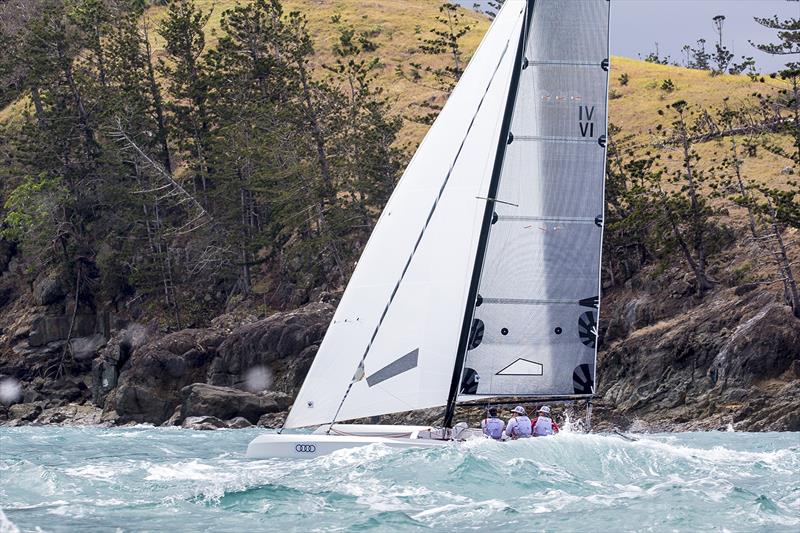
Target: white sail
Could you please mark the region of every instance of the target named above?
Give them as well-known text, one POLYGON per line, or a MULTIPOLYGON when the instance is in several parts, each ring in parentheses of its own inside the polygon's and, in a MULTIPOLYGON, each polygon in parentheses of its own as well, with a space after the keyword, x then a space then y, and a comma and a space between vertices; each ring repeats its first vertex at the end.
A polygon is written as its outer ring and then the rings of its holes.
POLYGON ((609 2, 605 0, 534 0, 525 52, 526 68, 521 72, 510 128, 510 136, 496 192, 496 203, 485 248, 464 371, 459 389, 461 402, 481 397, 526 395, 541 396, 589 395, 593 393, 600 283, 607 100, 609 2))
POLYGON ((525 11, 525 0, 508 0, 481 43, 445 106, 418 149, 383 212, 358 263, 284 427, 292 428, 443 405, 447 403, 482 221, 493 164, 525 11))

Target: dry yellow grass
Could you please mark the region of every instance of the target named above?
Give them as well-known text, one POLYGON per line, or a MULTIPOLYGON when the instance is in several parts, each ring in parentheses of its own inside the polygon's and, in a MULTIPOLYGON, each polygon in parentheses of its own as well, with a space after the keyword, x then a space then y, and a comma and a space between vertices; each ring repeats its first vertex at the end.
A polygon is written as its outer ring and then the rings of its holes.
MULTIPOLYGON (((444 59, 423 55, 418 50, 420 39, 429 34, 440 4, 437 0, 284 0, 285 11, 298 10, 306 16, 316 50, 315 67, 333 60, 331 49, 337 38, 336 25, 330 21, 334 14, 357 30, 367 30, 376 33, 374 39, 380 46, 378 53, 383 61, 377 72, 377 83, 383 87, 397 113, 404 115, 415 114, 414 105, 424 101, 444 101, 444 95, 433 89, 397 77, 396 68, 415 60, 426 65, 441 66, 444 59)), ((669 120, 658 115, 658 110, 680 99, 701 108, 719 108, 726 98, 732 107, 753 100, 753 92, 768 93, 776 90, 780 82, 767 78, 764 83, 754 82, 745 76, 725 76, 711 77, 708 72, 654 64, 622 57, 612 57, 610 89, 620 97, 610 100, 609 119, 626 133, 635 135, 635 143, 646 149, 655 140, 654 129, 657 123, 667 124, 669 120), (677 88, 674 92, 666 93, 660 89, 661 82, 670 78, 677 88), (619 78, 624 72, 630 79, 626 86, 620 85, 619 78)), ((758 156, 747 160, 744 169, 748 178, 779 185, 787 179, 780 172, 787 163, 761 149, 758 156)), ((206 28, 208 46, 214 47, 222 13, 236 4, 238 0, 195 0, 199 8, 212 13, 206 28)), ((465 18, 475 29, 465 37, 464 49, 467 59, 477 47, 490 22, 488 18, 470 10, 464 9, 465 18)), ((727 149, 729 140, 720 140, 697 146, 705 167, 715 165, 727 149)), ((426 126, 406 120, 399 141, 413 151, 427 130, 426 126)), ((0 123, 18 119, 26 103, 24 99, 0 110, 0 123)), ((147 13, 153 27, 162 19, 166 11, 164 7, 154 7, 147 13)), ((156 55, 163 55, 163 41, 151 30, 156 55)), ((680 155, 676 151, 670 164, 677 164, 680 155)), ((318 76, 326 76, 326 72, 318 67, 318 76)))
MULTIPOLYGON (((765 77, 764 82, 751 80, 746 76, 725 75, 712 77, 708 72, 667 65, 661 65, 620 57, 612 57, 610 91, 619 96, 609 101, 610 121, 623 129, 625 133, 635 135, 634 142, 644 150, 652 148, 657 139, 656 124, 669 125, 671 112, 659 117, 658 111, 679 100, 684 100, 696 109, 705 109, 712 113, 726 104, 732 107, 757 104, 756 94, 773 94, 782 86, 782 82, 765 77), (662 83, 669 78, 677 88, 668 94, 660 88, 662 83), (630 79, 624 87, 619 80, 622 74, 627 74, 630 79)), ((747 179, 777 186, 785 184, 788 178, 780 172, 788 165, 788 161, 763 150, 759 150, 757 156, 746 159, 742 169, 747 179)), ((705 142, 695 147, 701 158, 700 168, 707 168, 716 165, 729 153, 731 138, 705 142)), ((674 168, 680 161, 681 154, 677 148, 660 149, 664 157, 673 155, 668 167, 674 168)), ((788 148, 790 142, 786 139, 772 139, 788 148)), ((743 139, 738 139, 740 147, 743 139)))
MULTIPOLYGON (((430 35, 440 3, 432 0, 284 0, 284 12, 298 11, 306 16, 310 33, 314 39, 316 55, 314 64, 318 68, 320 77, 328 75, 318 67, 333 60, 332 48, 338 39, 337 25, 331 22, 332 17, 340 16, 340 24, 348 24, 358 31, 370 31, 377 35, 373 39, 379 46, 377 54, 383 59, 376 73, 377 83, 381 86, 397 111, 402 114, 416 114, 413 107, 420 102, 433 100, 442 103, 446 97, 441 92, 397 77, 396 70, 397 66, 405 66, 411 61, 438 67, 443 64, 441 59, 421 54, 418 49, 421 39, 430 35)), ((237 0, 196 0, 196 4, 206 12, 212 11, 206 29, 208 46, 214 46, 216 42, 215 32, 219 27, 222 13, 237 4, 237 0)), ((477 47, 490 23, 489 18, 467 9, 462 9, 464 21, 474 28, 464 39, 464 51, 467 59, 477 47)), ((421 140, 427 130, 426 126, 406 120, 400 136, 401 144, 408 144, 412 150, 421 140)), ((167 9, 159 7, 150 10, 149 15, 156 24, 164 15, 167 9)), ((155 44, 156 55, 163 52, 163 41, 157 37, 155 44)))

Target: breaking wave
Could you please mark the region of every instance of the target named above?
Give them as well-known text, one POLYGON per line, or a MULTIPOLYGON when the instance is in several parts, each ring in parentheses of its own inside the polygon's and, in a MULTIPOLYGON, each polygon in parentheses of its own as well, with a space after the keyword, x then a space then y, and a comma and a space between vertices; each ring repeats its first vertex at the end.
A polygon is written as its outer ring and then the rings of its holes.
POLYGON ((0 428, 0 508, 0 530, 70 531, 88 527, 100 530, 145 523, 150 530, 219 530, 280 529, 314 531, 365 529, 399 531, 426 528, 448 531, 515 528, 525 530, 557 529, 561 531, 619 530, 620 526, 641 531, 706 530, 756 531, 800 528, 800 434, 752 434, 726 432, 639 436, 635 442, 612 435, 565 433, 552 437, 504 443, 480 440, 438 448, 397 450, 378 445, 340 451, 325 457, 300 461, 275 460, 249 461, 242 456, 248 442, 259 430, 196 432, 141 427, 125 429, 35 428, 0 428))

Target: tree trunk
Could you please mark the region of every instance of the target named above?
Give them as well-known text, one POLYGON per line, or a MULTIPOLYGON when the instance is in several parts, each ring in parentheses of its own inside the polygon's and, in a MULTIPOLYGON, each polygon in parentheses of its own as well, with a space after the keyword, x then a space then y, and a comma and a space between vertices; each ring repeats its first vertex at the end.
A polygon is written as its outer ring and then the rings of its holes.
POLYGON ((34 105, 35 112, 37 119, 38 124, 40 128, 44 129, 46 125, 44 111, 40 93, 39 92, 38 87, 34 86, 30 88, 31 94, 31 98, 34 105))
POLYGON ((144 39, 147 67, 147 72, 149 88, 156 116, 158 141, 161 145, 162 155, 162 162, 167 172, 171 174, 172 170, 171 160, 168 143, 168 135, 165 120, 163 102, 155 74, 152 59, 152 49, 149 40, 148 27, 145 21, 144 30, 144 39))
POLYGON ((738 157, 738 151, 735 136, 732 141, 732 154, 734 163, 734 167, 739 191, 745 201, 745 205, 747 210, 750 230, 753 237, 756 238, 758 237, 754 215, 750 203, 750 199, 743 179, 741 175, 741 162, 738 157))
MULTIPOLYGON (((690 252, 688 255, 694 265, 693 269, 695 270, 698 283, 698 290, 700 294, 713 288, 713 284, 706 275, 706 264, 707 260, 704 235, 705 223, 701 216, 691 159, 689 138, 682 112, 679 112, 679 121, 684 160, 684 167, 688 184, 692 222, 692 246, 697 256, 696 263, 691 256, 690 252)), ((680 245, 684 248, 685 242, 681 239, 680 245)))
POLYGON ((782 235, 774 212, 771 223, 774 233, 777 246, 777 259, 784 283, 786 296, 793 310, 794 316, 800 319, 800 294, 797 283, 794 277, 790 261, 789 261, 782 235))

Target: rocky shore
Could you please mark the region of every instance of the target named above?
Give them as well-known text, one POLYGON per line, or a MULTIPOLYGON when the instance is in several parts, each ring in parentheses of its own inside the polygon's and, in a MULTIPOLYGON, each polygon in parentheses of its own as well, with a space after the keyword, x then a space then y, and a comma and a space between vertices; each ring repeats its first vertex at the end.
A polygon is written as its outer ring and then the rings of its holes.
MULTIPOLYGON (((203 429, 279 426, 282 421, 316 353, 334 309, 332 303, 314 303, 259 319, 249 313, 233 312, 214 318, 208 327, 162 333, 158 328, 93 310, 79 302, 77 311, 55 279, 44 278, 35 282, 30 298, 18 297, 0 313, 0 426, 63 424, 88 425, 148 424, 203 429)), ((608 292, 604 301, 598 369, 598 390, 593 414, 594 430, 663 431, 734 429, 751 431, 800 430, 800 324, 776 294, 759 284, 723 286, 701 299, 695 296, 690 281, 676 269, 655 278, 644 274, 608 292)), ((384 416, 383 422, 435 423, 441 415, 440 410, 384 416)), ((475 422, 481 416, 480 409, 464 410, 461 415, 475 422)))

